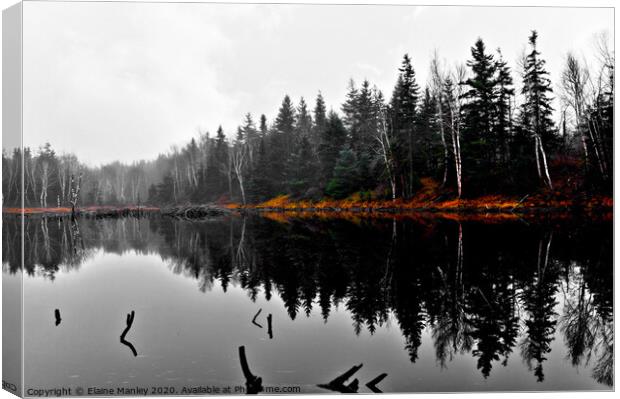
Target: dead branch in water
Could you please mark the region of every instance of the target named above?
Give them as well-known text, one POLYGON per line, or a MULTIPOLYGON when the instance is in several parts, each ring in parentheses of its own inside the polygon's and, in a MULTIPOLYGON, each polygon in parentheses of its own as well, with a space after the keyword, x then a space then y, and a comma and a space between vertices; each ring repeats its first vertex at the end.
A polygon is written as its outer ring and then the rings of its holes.
POLYGON ((262 382, 262 378, 254 375, 250 371, 245 352, 245 347, 241 345, 238 349, 242 371, 246 380, 246 392, 249 394, 256 394, 263 391, 262 382))
POLYGON ((252 324, 256 325, 257 326, 262 329, 263 327, 262 325, 256 322, 256 318, 259 316, 262 311, 262 308, 260 308, 256 314, 254 316, 252 320, 252 324))
POLYGON ((130 329, 133 323, 135 315, 135 312, 132 310, 130 314, 127 315, 127 322, 126 320, 127 325, 120 337, 120 342, 125 345, 129 347, 132 352, 134 356, 137 356, 137 352, 135 348, 131 342, 125 340, 126 335, 130 329))
POLYGON ((347 385, 344 383, 351 377, 360 369, 362 368, 363 364, 359 364, 350 368, 350 369, 334 379, 327 384, 319 384, 318 386, 322 388, 337 392, 344 393, 357 393, 359 386, 359 381, 355 379, 347 385))
POLYGON ((273 339, 272 322, 272 314, 270 314, 267 316, 268 328, 268 335, 270 339, 273 339))
POLYGON ((375 386, 379 383, 385 378, 386 378, 388 374, 387 373, 383 373, 378 376, 366 384, 367 387, 374 393, 383 393, 383 391, 377 387, 375 386))

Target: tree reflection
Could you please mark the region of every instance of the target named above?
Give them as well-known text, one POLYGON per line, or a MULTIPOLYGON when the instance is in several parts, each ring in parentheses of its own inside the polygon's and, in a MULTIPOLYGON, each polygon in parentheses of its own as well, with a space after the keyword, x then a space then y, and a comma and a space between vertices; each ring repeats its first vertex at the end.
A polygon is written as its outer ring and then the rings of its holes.
MULTIPOLYGON (((575 367, 590 365, 594 379, 602 384, 613 385, 613 297, 611 223, 553 226, 506 223, 499 224, 461 223, 440 219, 430 222, 390 219, 335 220, 318 218, 279 222, 265 218, 235 216, 198 222, 181 221, 156 217, 113 219, 27 219, 24 228, 24 265, 26 273, 53 279, 59 270, 74 269, 98 251, 118 253, 158 254, 172 271, 196 280, 198 289, 208 292, 215 283, 226 290, 230 284, 239 284, 251 299, 279 297, 291 319, 319 314, 327 324, 336 306, 345 307, 352 318, 352 332, 373 334, 393 317, 402 333, 405 351, 412 362, 416 362, 425 328, 431 333, 438 364, 445 368, 457 354, 471 353, 482 376, 491 376, 494 367, 506 366, 510 355, 518 347, 521 357, 539 382, 546 378, 543 367, 551 350, 551 343, 560 333, 567 348, 567 356, 575 367)), ((8 218, 3 220, 3 269, 11 273, 20 271, 20 221, 8 218)))

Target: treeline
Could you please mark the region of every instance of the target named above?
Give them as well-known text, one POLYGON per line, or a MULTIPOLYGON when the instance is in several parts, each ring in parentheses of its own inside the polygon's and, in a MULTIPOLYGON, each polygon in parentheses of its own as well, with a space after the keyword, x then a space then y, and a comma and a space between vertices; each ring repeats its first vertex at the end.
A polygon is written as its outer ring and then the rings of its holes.
MULTIPOLYGON (((249 112, 231 139, 219 128, 215 136, 205 133, 153 161, 124 165, 116 163, 93 169, 80 165, 73 155, 56 156, 48 144, 35 155, 28 148, 24 152, 26 205, 65 204, 72 188, 70 177, 82 175, 81 203, 91 204, 208 202, 212 201, 254 203, 285 194, 294 198, 318 200, 326 196, 338 199, 357 193, 363 199, 412 198, 420 187, 420 177, 434 177, 448 195, 472 197, 491 193, 512 195, 547 189, 611 193, 613 165, 614 54, 608 49, 605 36, 600 36, 595 48, 599 66, 594 70, 570 53, 554 90, 542 56, 537 47, 538 35, 534 30, 529 38, 527 51, 519 61, 518 80, 499 51, 489 52, 480 38, 471 49, 471 60, 448 69, 436 53, 431 62, 429 79, 424 89, 418 84, 411 58, 404 55, 390 100, 366 79, 358 87, 351 79, 346 99, 339 112, 329 111, 320 92, 311 106, 302 97, 297 105, 286 95, 274 120, 271 124, 263 114, 256 120, 249 112), (559 96, 561 109, 553 110, 553 96, 559 96)), ((18 203, 19 152, 3 155, 3 189, 5 205, 18 203)))
POLYGON ((430 79, 424 90, 419 86, 410 56, 404 55, 390 100, 386 100, 379 89, 366 80, 358 87, 350 80, 347 97, 339 112, 329 111, 320 92, 312 107, 302 97, 296 105, 285 95, 274 122, 270 126, 263 114, 257 123, 249 113, 229 144, 221 127, 215 137, 201 136, 198 144, 193 140, 181 151, 170 155, 171 166, 163 181, 149 188, 150 200, 160 203, 177 202, 228 201, 254 203, 285 194, 298 198, 318 200, 325 196, 339 199, 358 193, 363 198, 412 198, 420 187, 420 177, 429 176, 442 182, 442 187, 458 196, 473 197, 490 193, 510 194, 531 192, 569 183, 571 190, 586 190, 610 193, 613 164, 613 77, 614 59, 601 36, 596 45, 601 67, 590 73, 585 63, 569 53, 557 89, 562 107, 558 112, 560 123, 554 122, 553 87, 542 56, 537 48, 538 33, 532 32, 529 38, 529 50, 520 61, 519 88, 515 85, 512 72, 500 51, 489 52, 480 38, 471 49, 471 60, 450 70, 435 56, 430 65, 430 79))
POLYGON ((21 162, 23 158, 24 201, 26 206, 54 207, 59 206, 70 207, 72 200, 79 199, 79 204, 100 205, 140 204, 146 200, 148 192, 147 182, 154 181, 161 178, 157 170, 159 160, 150 162, 142 161, 127 165, 117 162, 97 167, 89 167, 80 162, 74 154, 57 154, 47 142, 35 152, 26 146, 23 151, 16 149, 10 154, 3 150, 3 206, 19 206, 21 202, 21 162))

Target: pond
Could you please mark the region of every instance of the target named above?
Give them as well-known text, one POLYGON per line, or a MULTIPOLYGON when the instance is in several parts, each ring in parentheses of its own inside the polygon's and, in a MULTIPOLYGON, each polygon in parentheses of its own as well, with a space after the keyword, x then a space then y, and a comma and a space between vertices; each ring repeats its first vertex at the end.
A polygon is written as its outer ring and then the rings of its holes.
MULTIPOLYGON (((238 349, 243 345, 251 373, 262 378, 263 392, 434 392, 532 390, 608 390, 613 388, 613 223, 569 220, 535 223, 528 221, 463 222, 435 217, 336 218, 233 215, 206 221, 187 221, 160 217, 103 219, 31 218, 25 223, 24 302, 25 389, 67 386, 93 394, 107 394, 106 389, 128 389, 123 393, 176 394, 203 394, 230 387, 235 394, 247 387, 238 349), (348 381, 329 382, 360 363, 348 381)), ((6 285, 18 280, 20 271, 20 231, 16 220, 3 220, 3 277, 6 285)))

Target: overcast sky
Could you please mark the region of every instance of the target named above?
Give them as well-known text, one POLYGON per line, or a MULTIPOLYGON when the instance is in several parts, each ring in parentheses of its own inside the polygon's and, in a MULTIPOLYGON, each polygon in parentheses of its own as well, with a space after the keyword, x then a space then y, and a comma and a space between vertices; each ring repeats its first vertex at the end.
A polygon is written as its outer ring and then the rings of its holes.
POLYGON ((435 48, 450 65, 470 58, 470 48, 478 37, 483 37, 489 51, 501 46, 504 56, 514 68, 531 29, 539 31, 539 46, 555 85, 567 51, 572 50, 594 62, 591 51, 594 36, 606 29, 613 38, 613 9, 351 6, 112 3, 53 3, 31 2, 24 5, 24 144, 35 148, 48 140, 58 152, 73 152, 90 165, 118 160, 126 162, 150 158, 186 142, 200 130, 214 133, 220 123, 231 137, 247 111, 258 117, 262 112, 272 121, 285 93, 297 103, 302 95, 311 106, 320 89, 329 106, 339 111, 350 77, 359 82, 366 77, 389 97, 397 77, 397 69, 405 52, 410 53, 421 86, 426 82, 430 58, 435 48))

